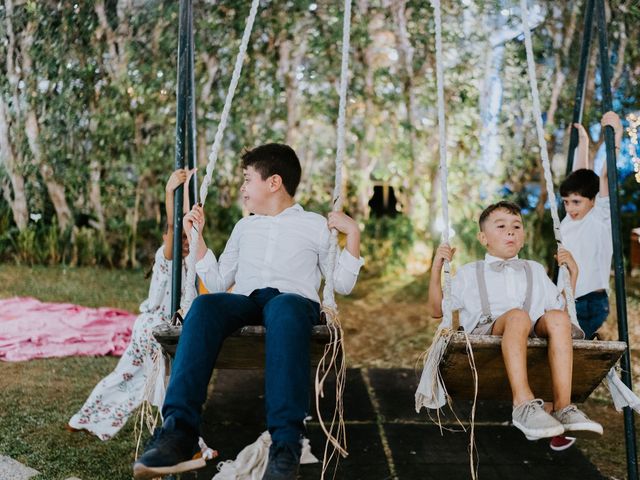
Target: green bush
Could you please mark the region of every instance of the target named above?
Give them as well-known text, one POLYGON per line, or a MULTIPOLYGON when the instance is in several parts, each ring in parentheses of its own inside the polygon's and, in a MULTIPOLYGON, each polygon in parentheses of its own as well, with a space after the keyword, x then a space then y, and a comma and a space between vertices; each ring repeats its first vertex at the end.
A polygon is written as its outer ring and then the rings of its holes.
POLYGON ((371 217, 365 223, 362 239, 362 255, 366 260, 366 271, 371 274, 384 274, 405 266, 407 257, 415 241, 415 232, 410 219, 405 216, 398 216, 394 218, 388 217, 371 217))

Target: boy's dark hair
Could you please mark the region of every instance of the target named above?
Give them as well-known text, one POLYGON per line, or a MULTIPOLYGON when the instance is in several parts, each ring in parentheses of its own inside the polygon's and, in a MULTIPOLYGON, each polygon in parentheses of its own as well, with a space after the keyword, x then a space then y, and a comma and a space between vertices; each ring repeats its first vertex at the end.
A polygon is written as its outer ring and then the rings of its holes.
POLYGON ((599 177, 595 172, 589 169, 578 169, 567 176, 560 186, 560 194, 562 197, 566 197, 572 194, 577 194, 587 198, 593 200, 599 191, 599 177))
POLYGON ((489 217, 494 211, 499 210, 505 210, 511 214, 520 216, 522 219, 521 209, 518 205, 512 202, 508 201, 501 201, 490 205, 483 210, 480 216, 479 221, 479 225, 480 231, 483 231, 484 224, 489 217))
POLYGON ((283 144, 272 143, 259 146, 244 152, 242 156, 242 169, 251 166, 258 172, 263 180, 275 174, 279 175, 288 194, 293 197, 299 184, 301 177, 301 168, 299 160, 294 150, 290 146, 283 144))

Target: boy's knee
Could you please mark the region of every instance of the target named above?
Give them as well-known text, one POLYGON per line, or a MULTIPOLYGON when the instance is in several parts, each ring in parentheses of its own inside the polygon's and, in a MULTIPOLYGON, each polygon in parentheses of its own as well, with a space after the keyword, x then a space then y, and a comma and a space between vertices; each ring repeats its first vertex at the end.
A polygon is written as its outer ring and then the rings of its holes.
POLYGON ((569 316, 565 311, 557 310, 550 310, 545 313, 545 323, 548 331, 571 331, 571 324, 569 316))
POLYGON ((513 309, 506 312, 507 320, 506 326, 516 325, 523 328, 530 328, 531 324, 531 320, 529 314, 525 311, 521 309, 513 309))

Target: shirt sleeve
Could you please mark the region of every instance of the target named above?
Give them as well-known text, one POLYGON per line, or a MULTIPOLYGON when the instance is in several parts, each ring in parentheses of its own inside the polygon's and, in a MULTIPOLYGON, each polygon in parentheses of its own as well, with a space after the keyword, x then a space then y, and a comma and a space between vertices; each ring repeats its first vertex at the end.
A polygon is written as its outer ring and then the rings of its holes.
POLYGON ((594 212, 601 221, 606 223, 610 231, 610 225, 611 221, 610 216, 610 200, 608 196, 604 197, 596 195, 594 208, 594 212))
MULTIPOLYGON (((462 309, 464 305, 463 299, 465 298, 464 290, 467 282, 465 280, 465 269, 461 269, 452 277, 451 288, 451 305, 452 311, 456 311, 462 309)), ((444 297, 443 300, 443 305, 442 307, 444 312, 444 297)))
POLYGON ((165 258, 164 253, 164 246, 161 246, 157 251, 154 258, 154 264, 152 270, 152 275, 147 299, 140 305, 140 313, 149 313, 154 312, 160 308, 164 300, 164 294, 168 284, 171 280, 172 271, 172 261, 165 258))
MULTIPOLYGON (((360 269, 364 263, 364 259, 361 257, 357 258, 345 249, 337 248, 334 266, 333 278, 335 291, 340 294, 347 295, 352 291, 356 283, 360 269)), ((319 266, 322 275, 326 280, 328 273, 329 253, 331 237, 330 231, 327 227, 323 229, 319 250, 319 266)))
POLYGON ((206 289, 210 292, 226 292, 235 282, 235 276, 238 268, 239 252, 239 238, 241 234, 241 226, 239 222, 234 228, 222 254, 218 260, 209 248, 204 257, 196 263, 196 272, 203 282, 206 289))
POLYGON ((544 311, 553 310, 563 310, 565 307, 565 301, 561 286, 564 281, 565 269, 560 269, 558 276, 558 285, 554 284, 547 275, 542 265, 538 264, 538 275, 542 278, 542 282, 544 299, 544 311))

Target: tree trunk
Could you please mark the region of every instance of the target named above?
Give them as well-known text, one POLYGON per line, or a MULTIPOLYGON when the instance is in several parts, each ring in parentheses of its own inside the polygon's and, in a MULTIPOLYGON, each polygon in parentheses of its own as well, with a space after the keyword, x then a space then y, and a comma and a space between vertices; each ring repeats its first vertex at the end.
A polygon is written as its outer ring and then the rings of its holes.
POLYGON ((403 95, 406 111, 407 122, 409 133, 409 166, 405 183, 406 187, 406 211, 407 215, 412 216, 414 209, 414 204, 413 197, 415 196, 418 184, 417 159, 416 147, 417 141, 415 126, 415 117, 416 105, 413 87, 414 72, 413 61, 414 49, 410 42, 409 35, 407 28, 406 9, 407 0, 397 0, 393 6, 394 23, 398 40, 398 44, 401 64, 403 68, 403 79, 402 83, 403 95))
POLYGON ((20 231, 24 230, 28 225, 29 215, 25 192, 25 185, 24 178, 18 170, 16 158, 10 138, 9 129, 9 123, 4 98, 0 94, 0 159, 4 165, 6 171, 9 178, 9 184, 3 181, 2 188, 4 197, 9 204, 12 211, 13 219, 20 231))

